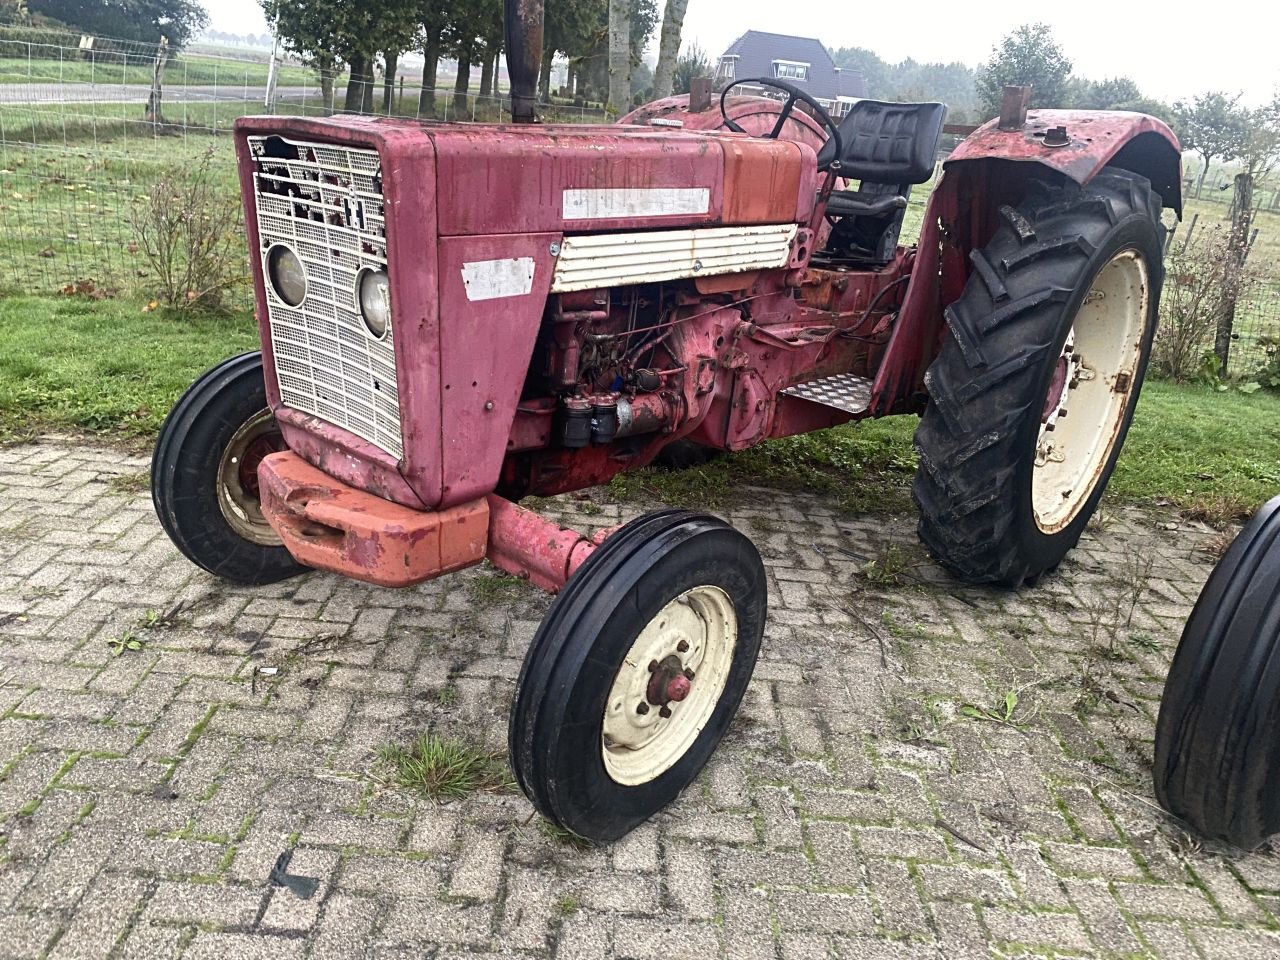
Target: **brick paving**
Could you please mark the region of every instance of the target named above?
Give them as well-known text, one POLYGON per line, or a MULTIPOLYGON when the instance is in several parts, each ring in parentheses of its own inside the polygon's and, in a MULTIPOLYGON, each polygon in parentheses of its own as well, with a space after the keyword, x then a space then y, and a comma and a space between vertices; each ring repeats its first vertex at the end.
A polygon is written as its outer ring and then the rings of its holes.
MULTIPOLYGON (((142 459, 53 440, 0 450, 0 955, 11 957, 327 958, 516 955, 572 960, 607 958, 962 958, 1032 956, 1255 958, 1280 956, 1280 859, 1270 850, 1248 855, 1197 843, 1155 808, 1148 782, 1152 732, 1163 676, 1183 621, 1209 569, 1206 530, 1113 507, 1057 575, 1018 595, 958 588, 921 557, 910 518, 841 517, 817 497, 769 494, 726 515, 758 543, 769 567, 771 616, 765 651, 741 715, 710 768, 673 808, 609 849, 579 849, 546 830, 519 793, 485 793, 443 806, 386 787, 372 776, 375 749, 427 730, 501 751, 514 676, 548 599, 485 568, 398 593, 315 574, 266 589, 233 589, 192 568, 167 542, 151 512, 142 459)), ((585 528, 613 524, 641 510, 601 498, 553 500, 545 508, 585 528)))

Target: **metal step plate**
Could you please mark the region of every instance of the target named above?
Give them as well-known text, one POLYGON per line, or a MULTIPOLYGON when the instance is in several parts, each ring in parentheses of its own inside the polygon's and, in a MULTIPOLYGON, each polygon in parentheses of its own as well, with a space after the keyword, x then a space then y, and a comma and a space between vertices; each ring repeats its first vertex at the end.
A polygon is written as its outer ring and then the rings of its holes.
POLYGON ((783 390, 783 394, 788 395, 837 409, 850 414, 858 414, 866 410, 870 403, 872 392, 872 380, 849 373, 800 383, 783 390))

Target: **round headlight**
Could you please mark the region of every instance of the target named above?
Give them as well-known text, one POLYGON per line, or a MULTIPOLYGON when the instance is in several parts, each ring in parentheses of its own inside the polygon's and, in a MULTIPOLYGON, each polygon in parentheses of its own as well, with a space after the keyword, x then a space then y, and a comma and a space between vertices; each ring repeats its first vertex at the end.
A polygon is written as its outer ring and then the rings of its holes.
POLYGON ((307 279, 305 269, 298 255, 287 246, 276 244, 268 249, 266 257, 266 270, 269 281, 276 296, 290 307, 299 307, 304 300, 307 292, 307 279))
POLYGON ((361 271, 357 278, 357 299, 361 315, 370 334, 379 340, 386 335, 390 322, 391 312, 389 278, 385 271, 366 269, 361 271))

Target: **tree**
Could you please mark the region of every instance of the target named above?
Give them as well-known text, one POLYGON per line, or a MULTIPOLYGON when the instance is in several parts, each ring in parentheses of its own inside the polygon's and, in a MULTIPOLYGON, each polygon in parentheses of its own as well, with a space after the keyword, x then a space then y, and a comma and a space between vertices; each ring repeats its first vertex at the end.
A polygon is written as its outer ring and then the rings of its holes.
POLYGON ((1229 161, 1238 157, 1248 134, 1249 124, 1249 113, 1238 105, 1239 95, 1231 98, 1221 91, 1210 91, 1193 98, 1191 102, 1180 101, 1174 104, 1174 127, 1183 147, 1199 154, 1204 162, 1196 185, 1196 197, 1199 197, 1211 162, 1215 159, 1229 161))
POLYGON ((267 22, 275 25, 285 49, 297 56, 316 71, 319 77, 323 106, 325 115, 332 114, 334 107, 334 82, 342 67, 343 62, 339 51, 343 44, 339 32, 339 24, 332 14, 331 5, 323 3, 296 3, 289 0, 260 0, 267 22))
POLYGON ((673 84, 675 94, 689 94, 692 80, 699 77, 711 77, 711 64, 706 54, 698 44, 694 43, 690 45, 678 59, 675 66, 673 84))
POLYGON ((1280 93, 1270 103, 1261 108, 1246 112, 1245 132, 1238 151, 1238 157, 1243 167, 1243 172, 1249 176, 1256 186, 1267 178, 1280 160, 1280 93))
POLYGON ((954 122, 966 122, 962 119, 977 112, 974 70, 963 63, 921 63, 909 58, 895 64, 888 64, 872 51, 864 48, 838 48, 832 54, 833 61, 841 71, 840 93, 853 96, 861 95, 880 100, 937 100, 948 105, 948 118, 954 122))
POLYGON ((631 5, 625 0, 608 0, 608 106, 621 114, 630 102, 631 47, 630 40, 631 5))
POLYGON ((658 59, 654 75, 652 95, 655 100, 671 95, 675 68, 681 43, 681 36, 688 0, 666 0, 659 43, 658 59))
POLYGON ((1071 72, 1072 64, 1054 38, 1050 27, 1043 23, 1022 25, 1005 37, 992 51, 990 59, 979 68, 976 84, 981 107, 986 117, 999 114, 1004 87, 1009 84, 1032 87, 1030 105, 1034 107, 1056 107, 1064 105, 1066 98, 1066 82, 1071 72))
POLYGON ((1128 109, 1123 105, 1142 99, 1142 94, 1135 81, 1127 77, 1118 77, 1095 81, 1074 78, 1068 82, 1067 101, 1072 107, 1080 109, 1103 110, 1128 109))
POLYGON ((163 35, 174 49, 183 46, 209 22, 207 12, 197 0, 30 0, 28 7, 30 13, 49 17, 78 28, 88 34, 145 42, 158 42, 163 35))

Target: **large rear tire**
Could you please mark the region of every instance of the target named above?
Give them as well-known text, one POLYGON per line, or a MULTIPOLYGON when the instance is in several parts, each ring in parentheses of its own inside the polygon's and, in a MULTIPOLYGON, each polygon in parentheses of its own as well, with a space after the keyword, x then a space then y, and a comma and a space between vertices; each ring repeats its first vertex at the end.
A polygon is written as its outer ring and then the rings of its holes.
POLYGON ((753 672, 765 624, 766 586, 762 560, 751 541, 716 517, 670 509, 639 518, 608 537, 558 594, 531 643, 519 678, 509 724, 510 758, 519 785, 540 813, 559 826, 598 844, 615 840, 671 803, 703 768, 732 721, 753 672))
POLYGON ((1162 806, 1205 836, 1250 849, 1280 830, 1280 655, 1280 497, 1268 502, 1241 531, 1209 578, 1186 625, 1167 678, 1156 729, 1153 778, 1156 796, 1162 806))
POLYGON ((1079 539, 1113 471, 1136 405, 1155 330, 1163 275, 1161 202, 1143 176, 1110 167, 1087 185, 1034 183, 1036 195, 1015 208, 1000 209, 1005 222, 985 248, 971 254, 974 270, 961 297, 945 311, 950 334, 925 378, 931 399, 914 438, 920 463, 912 491, 920 512, 919 535, 931 553, 950 573, 967 582, 1016 586, 1056 566, 1079 539))
POLYGON ((305 572, 306 568, 293 559, 262 515, 258 495, 256 467, 266 455, 286 448, 267 403, 261 354, 253 351, 230 359, 204 373, 181 397, 163 423, 152 459, 152 497, 158 518, 167 535, 189 560, 216 576, 241 584, 256 585, 271 583, 305 572))

